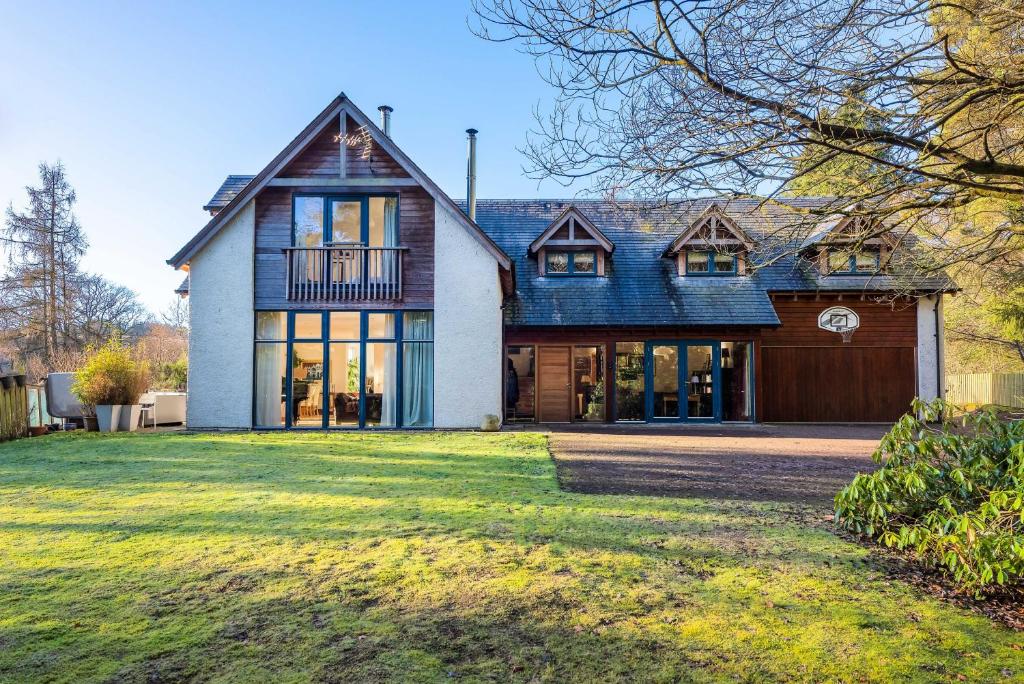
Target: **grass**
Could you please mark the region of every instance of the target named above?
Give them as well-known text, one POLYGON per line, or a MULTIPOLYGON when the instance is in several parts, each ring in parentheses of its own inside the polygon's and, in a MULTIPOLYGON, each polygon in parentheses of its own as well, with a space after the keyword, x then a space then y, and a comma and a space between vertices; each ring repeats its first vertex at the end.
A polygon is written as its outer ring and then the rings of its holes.
POLYGON ((421 681, 462 680, 819 681, 996 681, 1024 676, 1024 637, 886 578, 864 549, 831 535, 823 511, 778 504, 568 494, 559 490, 543 436, 535 434, 302 434, 55 436, 0 445, 0 681, 30 681, 421 681))

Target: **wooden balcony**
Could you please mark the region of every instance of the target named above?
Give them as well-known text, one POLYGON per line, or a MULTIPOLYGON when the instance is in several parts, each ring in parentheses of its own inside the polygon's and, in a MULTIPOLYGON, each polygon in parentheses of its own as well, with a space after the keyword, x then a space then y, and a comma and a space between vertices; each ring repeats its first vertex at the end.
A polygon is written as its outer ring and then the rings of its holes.
POLYGON ((393 301, 402 299, 403 254, 408 247, 369 247, 361 245, 348 244, 309 248, 286 248, 286 298, 291 301, 325 302, 342 301, 393 301))

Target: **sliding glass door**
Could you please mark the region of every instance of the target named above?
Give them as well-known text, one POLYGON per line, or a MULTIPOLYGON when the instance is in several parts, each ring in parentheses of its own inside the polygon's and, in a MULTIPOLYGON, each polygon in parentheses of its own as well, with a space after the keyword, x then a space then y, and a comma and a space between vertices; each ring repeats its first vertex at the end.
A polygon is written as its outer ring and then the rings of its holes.
POLYGON ((721 420, 720 375, 719 359, 720 343, 713 341, 653 341, 646 344, 647 391, 646 395, 647 413, 653 421, 691 421, 696 422, 721 420))

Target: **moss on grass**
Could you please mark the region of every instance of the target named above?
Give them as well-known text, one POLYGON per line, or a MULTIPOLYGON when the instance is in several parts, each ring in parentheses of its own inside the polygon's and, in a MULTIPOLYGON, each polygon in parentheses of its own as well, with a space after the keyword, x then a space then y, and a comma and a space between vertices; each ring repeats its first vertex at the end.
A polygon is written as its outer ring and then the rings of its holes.
POLYGON ((544 680, 741 681, 1010 680, 1024 675, 1022 636, 885 579, 862 548, 831 535, 819 510, 780 504, 570 494, 559 491, 543 436, 535 434, 300 434, 61 435, 0 445, 0 681, 217 681, 544 680))

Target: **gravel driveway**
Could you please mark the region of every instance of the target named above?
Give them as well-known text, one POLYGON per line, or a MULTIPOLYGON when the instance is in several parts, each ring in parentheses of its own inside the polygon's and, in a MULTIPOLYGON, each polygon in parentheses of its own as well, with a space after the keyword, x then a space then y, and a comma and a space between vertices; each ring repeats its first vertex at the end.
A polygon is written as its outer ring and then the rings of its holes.
POLYGON ((687 497, 691 496, 768 501, 792 501, 830 503, 834 495, 857 473, 874 469, 870 456, 887 427, 869 425, 785 425, 669 427, 651 426, 569 426, 548 428, 561 487, 569 491, 606 494, 634 494, 687 497))

